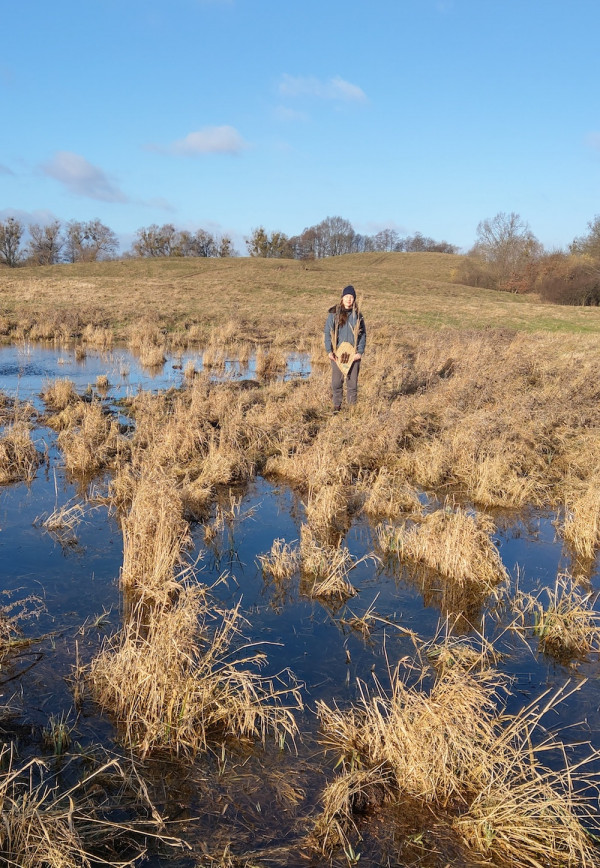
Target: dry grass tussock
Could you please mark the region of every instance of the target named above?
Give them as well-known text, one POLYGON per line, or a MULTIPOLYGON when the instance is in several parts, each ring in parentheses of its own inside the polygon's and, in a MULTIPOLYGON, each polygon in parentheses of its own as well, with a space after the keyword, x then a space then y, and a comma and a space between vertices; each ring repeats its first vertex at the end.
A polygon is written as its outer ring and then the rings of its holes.
POLYGON ((192 754, 206 749, 211 736, 264 739, 271 731, 281 744, 297 734, 294 710, 302 705, 298 688, 285 677, 264 678, 259 669, 267 660, 262 650, 243 644, 243 620, 238 607, 231 610, 220 609, 201 585, 182 587, 177 599, 164 605, 138 608, 122 629, 93 661, 88 674, 88 682, 95 698, 117 718, 124 742, 145 754, 159 748, 192 754))
POLYGON ((403 515, 418 515, 422 513, 422 506, 417 493, 413 486, 406 483, 402 475, 393 469, 384 466, 372 472, 368 472, 359 479, 356 486, 358 494, 363 496, 363 512, 372 519, 379 519, 384 518, 395 519, 403 515))
POLYGON ((68 406, 73 404, 80 400, 76 390, 73 381, 67 378, 59 378, 46 384, 42 391, 41 395, 42 399, 48 408, 54 411, 62 411, 68 406))
POLYGON ((70 425, 59 433, 58 444, 64 454, 66 468, 73 475, 88 476, 107 466, 119 463, 121 451, 128 448, 125 439, 121 436, 117 421, 105 412, 100 401, 95 400, 90 403, 77 404, 76 414, 68 420, 75 421, 75 425, 70 425))
POLYGON ((114 340, 114 335, 112 330, 104 326, 96 325, 92 323, 88 323, 84 328, 82 334, 82 342, 86 345, 102 350, 107 350, 112 347, 114 340))
POLYGON ((508 577, 497 548, 489 537, 494 529, 493 521, 479 514, 474 516, 459 507, 446 506, 424 516, 410 526, 404 525, 399 528, 379 526, 378 537, 382 549, 387 555, 395 553, 400 560, 422 564, 449 580, 459 585, 482 586, 490 590, 508 577))
POLYGON ((0 484, 6 484, 21 480, 28 481, 32 480, 40 463, 43 459, 42 455, 37 449, 31 435, 31 426, 26 422, 17 420, 6 427, 0 441, 0 484))
POLYGON ((517 592, 512 602, 514 608, 519 614, 522 628, 538 637, 538 647, 543 653, 555 658, 564 663, 574 659, 583 660, 591 653, 600 651, 600 613, 594 609, 597 593, 583 588, 568 574, 558 574, 554 588, 545 587, 534 593, 517 592))
POLYGON ((588 478, 578 490, 569 492, 566 497, 562 529, 562 536, 571 547, 575 554, 589 560, 593 559, 600 545, 600 472, 588 478))
POLYGON ((303 524, 301 528, 300 556, 302 573, 305 580, 300 588, 311 598, 324 598, 333 602, 343 602, 356 595, 357 591, 348 579, 348 573, 360 563, 354 559, 346 547, 323 544, 316 539, 311 529, 308 525, 303 524))
POLYGON ((292 577, 299 568, 300 564, 300 553, 297 547, 293 547, 282 539, 275 539, 272 544, 269 554, 265 555, 259 555, 258 558, 263 574, 271 577, 276 580, 284 580, 292 577))
POLYGON ((540 719, 560 700, 568 697, 568 690, 544 698, 515 716, 505 716, 499 703, 500 678, 490 669, 477 671, 445 667, 429 691, 408 685, 398 670, 394 672, 389 696, 379 686, 371 696, 363 685, 359 703, 346 711, 318 702, 324 747, 338 755, 342 773, 323 791, 323 811, 316 822, 315 837, 324 852, 340 844, 347 845, 356 831, 353 817, 356 810, 373 799, 374 790, 379 790, 379 800, 392 804, 411 799, 447 816, 459 840, 487 860, 517 866, 599 865, 596 847, 584 827, 597 828, 597 823, 583 804, 588 784, 578 763, 570 764, 562 747, 542 730, 540 719), (542 755, 553 749, 566 760, 561 771, 552 771, 542 763, 542 755))
POLYGON ((155 838, 167 845, 181 847, 183 842, 166 834, 163 823, 155 807, 149 802, 146 789, 133 769, 126 770, 115 760, 109 760, 84 773, 78 782, 68 789, 61 785, 60 779, 42 760, 34 759, 17 767, 12 747, 4 745, 0 753, 3 771, 0 775, 0 806, 3 822, 0 826, 0 856, 3 864, 25 868, 88 868, 99 863, 117 868, 136 865, 146 852, 146 839, 155 838), (106 802, 109 791, 112 798, 111 807, 106 802), (140 819, 144 811, 151 820, 140 819), (129 822, 123 818, 128 815, 134 819, 129 822))
POLYGON ((132 490, 123 497, 124 502, 130 501, 130 507, 120 515, 124 548, 121 575, 121 584, 126 591, 136 599, 140 598, 148 602, 165 605, 178 588, 178 576, 184 565, 183 551, 190 543, 189 527, 183 516, 182 498, 175 486, 174 480, 157 469, 145 472, 139 477, 121 475, 116 482, 117 486, 127 481, 132 490))

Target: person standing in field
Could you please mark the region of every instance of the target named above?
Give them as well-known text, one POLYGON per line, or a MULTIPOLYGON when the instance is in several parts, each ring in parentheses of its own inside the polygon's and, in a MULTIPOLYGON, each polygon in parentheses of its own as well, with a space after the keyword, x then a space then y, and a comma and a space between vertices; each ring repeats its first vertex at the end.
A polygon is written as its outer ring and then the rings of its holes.
POLYGON ((341 301, 329 309, 324 331, 325 348, 331 361, 333 406, 334 412, 339 412, 342 404, 344 379, 346 381, 346 396, 348 405, 354 405, 357 400, 357 386, 361 360, 366 346, 366 329, 364 319, 357 306, 355 289, 351 284, 342 289, 341 301))

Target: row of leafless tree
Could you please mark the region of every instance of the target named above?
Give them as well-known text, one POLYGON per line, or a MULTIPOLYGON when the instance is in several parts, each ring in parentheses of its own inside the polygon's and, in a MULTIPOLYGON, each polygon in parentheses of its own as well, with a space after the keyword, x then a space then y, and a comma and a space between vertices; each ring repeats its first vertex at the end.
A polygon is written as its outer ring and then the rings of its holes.
POLYGON ((313 259, 352 253, 375 252, 416 252, 421 251, 457 253, 459 248, 445 241, 437 241, 418 232, 411 236, 402 237, 395 229, 387 228, 374 235, 365 235, 356 232, 349 221, 339 216, 327 218, 315 225, 305 228, 301 234, 289 237, 285 233, 278 231, 268 233, 263 226, 254 229, 246 242, 249 255, 255 257, 278 258, 313 259))
MULTIPOLYGON (((385 229, 374 235, 365 235, 356 232, 349 221, 341 217, 328 217, 319 223, 304 229, 301 234, 291 237, 280 231, 267 232, 261 225, 245 240, 248 253, 252 257, 312 259, 357 252, 424 251, 456 253, 459 248, 444 241, 439 242, 420 233, 403 237, 394 229, 385 229)), ((45 265, 103 260, 117 258, 119 246, 116 234, 98 219, 85 222, 72 220, 64 224, 57 220, 44 224, 34 223, 27 225, 12 216, 0 222, 0 263, 12 267, 22 264, 45 265)), ((154 224, 138 229, 130 251, 122 254, 123 258, 142 257, 227 257, 238 255, 229 235, 215 235, 201 228, 194 232, 177 229, 172 223, 160 225, 154 224)))
POLYGON ((26 231, 25 225, 16 218, 10 217, 0 223, 0 263, 11 267, 15 267, 25 262, 38 265, 49 265, 65 262, 93 261, 114 258, 118 249, 118 240, 116 234, 107 226, 97 219, 84 222, 73 220, 64 225, 58 220, 45 224, 32 223, 27 226, 28 241, 22 244, 26 231))

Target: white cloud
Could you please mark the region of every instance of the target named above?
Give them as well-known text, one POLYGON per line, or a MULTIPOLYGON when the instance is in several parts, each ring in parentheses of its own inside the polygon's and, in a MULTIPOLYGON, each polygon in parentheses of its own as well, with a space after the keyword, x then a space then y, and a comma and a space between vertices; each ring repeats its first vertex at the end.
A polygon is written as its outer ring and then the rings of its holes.
POLYGON ((158 146, 150 146, 151 149, 183 156, 195 156, 214 153, 236 155, 249 147, 240 134, 234 127, 227 125, 206 127, 188 134, 185 138, 175 141, 165 148, 158 146))
POLYGON ((116 185, 103 170, 89 162, 83 156, 67 151, 58 151, 53 158, 41 166, 43 173, 61 183, 71 192, 77 195, 107 202, 128 202, 128 198, 116 185))
POLYGON ((337 76, 324 81, 312 76, 307 77, 284 74, 279 85, 279 92, 283 95, 293 97, 306 96, 329 100, 349 102, 367 102, 367 97, 363 90, 357 85, 351 83, 337 76))

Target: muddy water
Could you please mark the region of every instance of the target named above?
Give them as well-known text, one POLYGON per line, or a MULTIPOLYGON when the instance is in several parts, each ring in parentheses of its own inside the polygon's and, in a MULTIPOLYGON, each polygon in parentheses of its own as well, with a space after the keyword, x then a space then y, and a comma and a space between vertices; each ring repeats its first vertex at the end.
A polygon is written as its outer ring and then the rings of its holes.
MULTIPOLYGON (((300 727, 304 735, 294 749, 281 752, 271 745, 249 749, 230 745, 200 759, 193 768, 175 761, 150 761, 145 770, 161 808, 179 824, 172 828, 194 847, 190 854, 152 856, 148 865, 192 866, 205 850, 216 855, 231 841, 233 853, 251 853, 259 864, 306 865, 299 842, 309 827, 319 793, 338 757, 323 757, 317 746, 314 707, 317 698, 344 705, 357 698, 357 679, 370 682, 374 675, 385 685, 388 665, 415 652, 407 629, 426 639, 434 636, 441 617, 435 591, 424 595, 411 573, 365 561, 349 577, 360 593, 337 611, 306 598, 294 582, 282 589, 264 582, 256 557, 268 552, 274 539, 298 540, 304 507, 289 489, 258 478, 243 490, 239 517, 206 546, 201 525, 192 529, 203 582, 211 584, 226 571, 229 578, 214 591, 226 604, 240 603, 248 621, 247 638, 265 644, 270 673, 289 668, 304 685, 306 708, 300 727), (364 614, 370 607, 381 617, 368 642, 349 627, 351 616, 364 614)), ((76 725, 74 737, 83 748, 98 743, 118 751, 110 721, 87 702, 77 716, 69 678, 76 660, 85 664, 120 623, 119 569, 122 561, 122 541, 117 523, 104 507, 84 502, 84 517, 72 536, 62 539, 43 530, 38 519, 67 503, 77 502, 81 492, 66 478, 52 430, 40 426, 34 433, 39 448, 47 450, 48 460, 31 483, 0 487, 0 589, 18 598, 34 594, 42 603, 37 617, 23 623, 24 635, 41 640, 16 652, 1 672, 3 702, 10 705, 13 713, 4 726, 5 738, 26 736, 27 751, 39 751, 39 735, 51 716, 68 715, 76 725)), ((98 375, 107 375, 111 385, 106 400, 108 404, 141 388, 155 390, 180 385, 188 358, 202 368, 196 356, 170 359, 159 372, 145 371, 125 349, 105 354, 91 352, 79 363, 71 351, 33 346, 0 349, 0 391, 41 408, 39 394, 45 384, 61 376, 73 380, 80 393, 93 386, 98 375)), ((503 621, 489 618, 483 605, 480 626, 506 654, 498 666, 513 680, 508 711, 516 711, 545 691, 587 678, 584 686, 552 715, 551 727, 569 726, 569 741, 588 741, 600 748, 598 663, 595 659, 568 669, 537 654, 534 640, 524 641, 512 632, 502 634, 503 621)), ((554 583, 558 571, 573 567, 555 532, 555 514, 531 511, 523 515, 498 515, 496 539, 505 566, 524 591, 554 583)), ((352 525, 346 540, 352 555, 359 557, 374 550, 373 530, 363 518, 352 525)), ((384 857, 365 837, 360 864, 382 865, 384 857)), ((307 375, 307 359, 293 359, 286 376, 307 375)), ((598 565, 588 565, 590 589, 600 589, 598 565)), ((253 377, 252 367, 243 371, 232 362, 225 375, 253 377)))

